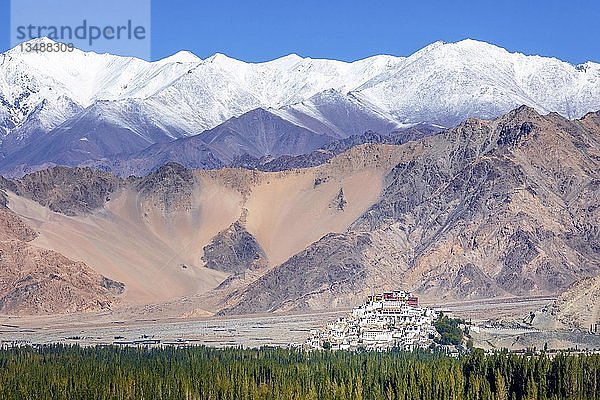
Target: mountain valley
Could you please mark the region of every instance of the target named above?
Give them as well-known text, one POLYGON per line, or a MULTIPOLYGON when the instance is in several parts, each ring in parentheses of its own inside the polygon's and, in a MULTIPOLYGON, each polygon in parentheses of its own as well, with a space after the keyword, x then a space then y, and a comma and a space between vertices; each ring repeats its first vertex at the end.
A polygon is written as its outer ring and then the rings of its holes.
POLYGON ((342 307, 373 292, 400 287, 417 292, 423 299, 445 301, 556 295, 580 280, 600 275, 599 203, 600 116, 595 112, 573 122, 553 112, 544 116, 525 106, 494 120, 470 119, 454 128, 398 144, 370 143, 356 145, 314 166, 273 172, 241 168, 223 168, 216 170, 192 170, 170 162, 147 176, 123 178, 88 168, 55 167, 2 182, 7 208, 32 231, 28 244, 83 263, 97 274, 125 286, 110 304, 114 308, 178 303, 179 316, 300 311, 342 307))

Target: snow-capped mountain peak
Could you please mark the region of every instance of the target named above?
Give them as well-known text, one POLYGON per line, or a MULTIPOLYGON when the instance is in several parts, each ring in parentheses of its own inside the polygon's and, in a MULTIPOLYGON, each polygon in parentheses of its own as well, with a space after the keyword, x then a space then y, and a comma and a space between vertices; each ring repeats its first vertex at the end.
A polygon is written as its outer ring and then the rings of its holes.
POLYGON ((232 65, 230 64, 237 65, 246 65, 248 64, 244 62, 228 56, 222 53, 216 53, 211 56, 207 58, 202 62, 205 64, 232 65))
POLYGON ((202 62, 202 59, 191 52, 183 50, 155 62, 158 64, 179 63, 185 63, 196 64, 202 62))
MULTIPOLYGON (((437 42, 418 51, 396 66, 377 76, 355 90, 357 96, 378 105, 401 121, 410 123, 429 122, 448 126, 471 116, 492 118, 522 104, 529 105, 544 113, 555 111, 569 118, 575 118, 600 107, 600 80, 588 78, 571 64, 552 58, 511 53, 501 47, 470 39, 452 43, 437 42), (390 93, 402 94, 394 96, 390 93)), ((595 63, 590 63, 589 68, 594 68, 595 63)))
MULTIPOLYGON (((468 117, 492 118, 523 104, 545 113, 555 111, 568 118, 575 118, 600 108, 600 64, 590 62, 577 66, 552 58, 512 53, 498 46, 470 39, 453 43, 435 42, 406 57, 376 55, 352 62, 304 57, 293 54, 265 62, 249 63, 218 53, 204 60, 185 50, 155 62, 132 58, 76 50, 62 53, 23 53, 19 46, 0 55, 0 138, 9 137, 5 142, 25 141, 31 136, 69 132, 70 137, 99 137, 68 131, 73 127, 122 136, 122 144, 133 134, 138 144, 195 135, 261 107, 284 121, 280 126, 300 126, 318 135, 320 131, 338 138, 372 126, 382 130, 422 123, 448 127, 468 117)), ((34 42, 50 43, 50 39, 42 38, 34 42)))

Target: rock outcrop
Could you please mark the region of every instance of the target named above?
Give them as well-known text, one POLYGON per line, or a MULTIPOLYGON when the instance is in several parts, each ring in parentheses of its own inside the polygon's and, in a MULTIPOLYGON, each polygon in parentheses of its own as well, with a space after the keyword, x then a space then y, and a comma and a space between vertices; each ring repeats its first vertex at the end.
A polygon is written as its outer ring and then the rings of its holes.
POLYGON ((240 274, 249 269, 252 270, 260 269, 266 266, 267 258, 264 251, 253 235, 248 232, 240 221, 236 221, 227 229, 222 231, 213 238, 212 242, 203 248, 204 252, 203 260, 208 268, 235 274, 240 274))
POLYGON ((111 195, 122 187, 123 181, 111 174, 87 168, 54 167, 46 170, 34 172, 14 181, 11 190, 20 196, 31 199, 53 211, 68 215, 73 215, 89 213, 102 207, 111 199, 111 195))
POLYGON ((132 178, 133 187, 145 201, 150 202, 149 207, 164 210, 167 214, 178 210, 190 210, 192 206, 192 193, 195 182, 192 172, 178 164, 174 163, 168 163, 153 173, 143 178, 132 178))
POLYGON ((358 293, 362 292, 367 276, 365 264, 361 252, 372 243, 368 235, 329 234, 266 274, 248 287, 243 294, 233 301, 236 304, 225 310, 224 314, 237 314, 293 310, 312 308, 343 307, 358 293))

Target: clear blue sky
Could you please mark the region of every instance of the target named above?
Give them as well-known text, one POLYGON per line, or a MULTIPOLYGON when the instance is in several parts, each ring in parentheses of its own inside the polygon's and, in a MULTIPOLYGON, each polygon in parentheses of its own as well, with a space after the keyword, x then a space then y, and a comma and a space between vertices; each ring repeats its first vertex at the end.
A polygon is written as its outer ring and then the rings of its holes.
MULTIPOLYGON (((364 0, 306 0, 300 1, 274 0, 218 0, 210 1, 152 0, 152 59, 158 59, 182 49, 190 50, 204 59, 217 51, 245 61, 261 61, 292 53, 304 56, 353 60, 376 54, 407 55, 436 40, 455 41, 468 37, 493 43, 513 51, 557 57, 573 63, 580 63, 589 60, 600 62, 600 2, 592 0, 560 1, 497 0, 461 1, 442 0, 438 1, 364 0)), ((9 0, 0 0, 0 51, 9 48, 9 0)))

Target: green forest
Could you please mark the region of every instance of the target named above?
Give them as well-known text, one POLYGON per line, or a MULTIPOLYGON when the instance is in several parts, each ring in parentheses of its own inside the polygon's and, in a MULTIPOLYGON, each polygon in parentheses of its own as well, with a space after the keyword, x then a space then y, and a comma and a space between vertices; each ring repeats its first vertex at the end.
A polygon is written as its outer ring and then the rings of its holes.
POLYGON ((481 350, 455 358, 438 353, 424 352, 341 352, 318 351, 309 352, 276 348, 253 349, 192 347, 182 348, 88 347, 53 345, 35 348, 17 348, 0 351, 0 399, 229 399, 233 400, 254 399, 427 399, 435 400, 452 399, 515 399, 600 399, 600 355, 517 355, 504 352, 486 356, 481 350))

